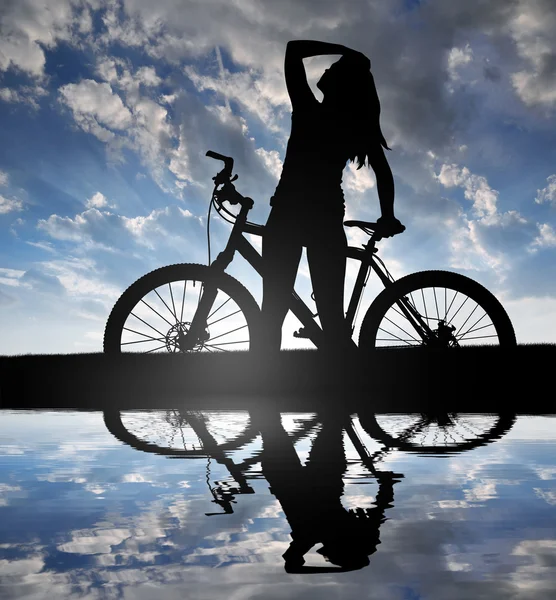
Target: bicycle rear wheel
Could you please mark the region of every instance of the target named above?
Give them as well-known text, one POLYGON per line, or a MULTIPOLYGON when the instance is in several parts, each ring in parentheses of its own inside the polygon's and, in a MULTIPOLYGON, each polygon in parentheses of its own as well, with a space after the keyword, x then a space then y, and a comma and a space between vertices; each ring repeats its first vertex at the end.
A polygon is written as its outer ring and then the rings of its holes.
POLYGON ((107 321, 104 338, 104 352, 114 354, 124 352, 154 353, 183 352, 181 341, 186 338, 205 285, 216 285, 217 295, 208 315, 206 326, 193 344, 188 344, 189 352, 223 352, 250 349, 258 330, 259 307, 245 287, 226 273, 215 272, 209 267, 196 264, 176 264, 152 271, 135 282, 125 291, 116 303, 107 321))
POLYGON ((445 348, 484 344, 516 346, 516 339, 513 327, 507 313, 494 295, 476 281, 456 273, 444 271, 425 271, 408 275, 395 282, 380 293, 367 311, 360 330, 359 346, 363 351, 379 347, 428 347, 445 348), (423 336, 418 322, 425 323, 427 336, 423 336))

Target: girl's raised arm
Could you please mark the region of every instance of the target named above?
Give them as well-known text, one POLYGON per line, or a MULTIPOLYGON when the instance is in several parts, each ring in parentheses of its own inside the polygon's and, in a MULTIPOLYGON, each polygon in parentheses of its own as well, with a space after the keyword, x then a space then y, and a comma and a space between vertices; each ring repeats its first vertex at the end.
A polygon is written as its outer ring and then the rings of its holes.
POLYGON ((324 42, 307 40, 294 40, 287 43, 284 68, 287 90, 294 109, 299 106, 304 105, 306 106, 316 100, 307 81, 306 73, 303 63, 303 59, 308 57, 320 55, 329 55, 333 54, 344 55, 350 53, 361 54, 342 45, 324 42))

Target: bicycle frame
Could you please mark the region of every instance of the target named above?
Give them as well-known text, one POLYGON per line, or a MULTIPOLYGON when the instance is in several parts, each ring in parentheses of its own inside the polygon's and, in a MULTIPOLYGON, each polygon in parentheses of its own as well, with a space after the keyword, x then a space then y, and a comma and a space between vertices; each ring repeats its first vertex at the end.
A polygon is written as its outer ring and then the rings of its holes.
MULTIPOLYGON (((264 230, 264 226, 246 222, 247 214, 251 207, 249 203, 242 207, 236 219, 226 247, 211 264, 210 268, 216 271, 224 271, 233 259, 236 251, 250 264, 259 275, 263 276, 262 261, 262 256, 244 236, 244 232, 262 237, 264 230)), ((375 272, 385 288, 393 284, 394 279, 373 255, 378 251, 372 237, 369 242, 362 248, 348 246, 346 257, 361 261, 359 269, 346 312, 346 320, 353 334, 354 328, 354 323, 358 307, 371 270, 375 272)), ((324 337, 322 329, 315 321, 315 316, 307 305, 294 290, 291 298, 290 309, 303 326, 304 332, 303 337, 307 338, 318 348, 322 345, 324 337)), ((428 339, 430 330, 419 314, 407 299, 402 299, 398 305, 400 309, 413 325, 424 340, 428 339)), ((204 322, 216 295, 216 285, 213 290, 205 290, 199 308, 192 324, 192 329, 196 324, 197 317, 204 322)), ((198 327, 202 327, 201 320, 198 327)))

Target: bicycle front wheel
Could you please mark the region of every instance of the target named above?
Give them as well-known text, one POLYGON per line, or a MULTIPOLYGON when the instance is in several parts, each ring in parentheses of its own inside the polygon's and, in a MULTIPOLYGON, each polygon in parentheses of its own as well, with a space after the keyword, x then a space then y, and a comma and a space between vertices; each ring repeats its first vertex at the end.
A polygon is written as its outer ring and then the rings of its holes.
POLYGON ((358 416, 363 429, 372 437, 386 446, 412 452, 437 455, 459 453, 495 442, 505 435, 513 426, 516 420, 516 415, 512 413, 489 414, 433 413, 405 414, 376 414, 364 409, 358 416))
POLYGON ((495 296, 479 283, 460 274, 444 271, 425 271, 408 275, 395 282, 380 293, 367 311, 360 330, 359 347, 364 350, 382 347, 429 347, 444 348, 488 344, 493 345, 516 346, 516 339, 513 327, 507 313, 495 296))
POLYGON ((216 273, 207 266, 195 264, 175 264, 152 271, 135 282, 125 291, 116 303, 107 321, 104 338, 104 352, 113 354, 124 352, 154 353, 181 352, 184 345, 179 342, 186 338, 206 284, 217 286, 217 294, 206 320, 206 325, 194 344, 188 344, 189 352, 223 352, 250 349, 258 330, 259 308, 254 299, 244 286, 226 273, 216 273))

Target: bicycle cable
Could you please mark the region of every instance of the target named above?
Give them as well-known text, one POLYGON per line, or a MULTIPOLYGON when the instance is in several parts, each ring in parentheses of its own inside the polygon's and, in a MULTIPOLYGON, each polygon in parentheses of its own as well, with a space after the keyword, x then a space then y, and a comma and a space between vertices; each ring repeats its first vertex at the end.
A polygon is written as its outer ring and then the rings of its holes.
POLYGON ((208 257, 208 264, 210 267, 211 261, 211 255, 210 232, 210 219, 212 207, 215 201, 216 186, 214 187, 209 206, 207 217, 207 235, 208 257))

